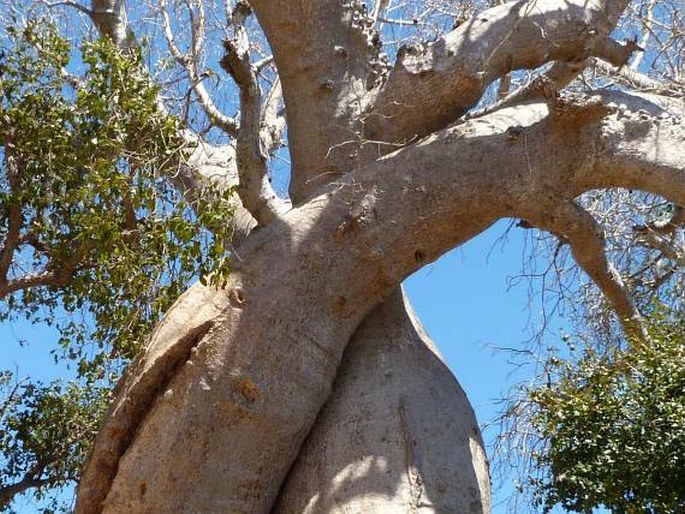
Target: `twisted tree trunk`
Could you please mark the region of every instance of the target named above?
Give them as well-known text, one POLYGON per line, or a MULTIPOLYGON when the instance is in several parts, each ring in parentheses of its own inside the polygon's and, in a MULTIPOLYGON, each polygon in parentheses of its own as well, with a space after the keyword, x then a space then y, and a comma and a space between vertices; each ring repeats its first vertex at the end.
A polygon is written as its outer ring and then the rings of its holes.
MULTIPOLYGON (((476 235, 502 217, 517 217, 567 238, 580 265, 593 278, 633 335, 642 335, 639 315, 626 288, 605 257, 601 227, 573 201, 581 192, 602 187, 626 187, 653 192, 685 205, 685 134, 680 117, 651 100, 621 94, 560 98, 557 92, 591 55, 624 64, 632 49, 607 38, 627 2, 619 0, 589 2, 516 2, 493 8, 427 46, 402 50, 394 66, 384 72, 371 28, 360 2, 253 0, 251 4, 272 48, 283 91, 292 164, 291 208, 275 199, 266 178, 263 107, 246 46, 242 10, 231 15, 235 36, 222 63, 241 91, 241 123, 221 122, 236 139, 234 152, 242 203, 259 226, 237 246, 229 285, 220 291, 196 284, 176 302, 123 380, 79 485, 77 512, 415 512, 488 512, 487 462, 471 407, 403 300, 397 287, 409 274, 476 235), (534 84, 519 103, 467 120, 463 118, 493 80, 515 69, 536 67, 557 60, 566 72, 534 84)), ((101 30, 121 40, 122 2, 110 1, 112 26, 93 15, 101 30)), ((182 186, 190 189, 208 162, 196 153, 182 186)))

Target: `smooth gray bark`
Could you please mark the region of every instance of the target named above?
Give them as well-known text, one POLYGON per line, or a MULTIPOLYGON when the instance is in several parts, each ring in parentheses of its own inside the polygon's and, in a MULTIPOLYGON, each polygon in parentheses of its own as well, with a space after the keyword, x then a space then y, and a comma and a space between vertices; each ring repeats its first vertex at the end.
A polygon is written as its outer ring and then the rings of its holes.
MULTIPOLYGON (((275 500, 281 484, 329 394, 346 344, 363 318, 411 272, 477 234, 499 217, 564 221, 565 211, 558 208, 585 190, 602 186, 640 187, 682 204, 685 200, 685 159, 682 121, 652 105, 652 115, 623 95, 612 108, 596 102, 566 105, 566 116, 549 115, 544 104, 506 110, 444 130, 354 173, 248 238, 238 251, 241 256, 226 292, 212 293, 207 319, 191 323, 200 328, 169 335, 163 327, 155 334, 147 357, 134 367, 101 435, 81 485, 79 512, 96 512, 104 491, 108 512, 163 511, 179 504, 191 511, 267 511, 275 500), (171 377, 159 388, 159 379, 147 386, 149 371, 180 343, 188 346, 187 333, 195 334, 189 358, 169 370, 171 377), (145 406, 132 415, 126 411, 146 394, 145 406), (118 460, 118 468, 104 471, 118 460), (508 127, 519 127, 514 135, 508 127)), ((208 299, 190 293, 175 309, 201 312, 208 299)), ((165 327, 187 324, 185 314, 175 325, 173 309, 165 327)))
POLYGON ((484 513, 490 512, 490 489, 487 458, 474 413, 463 391, 413 314, 403 294, 399 290, 370 313, 354 334, 347 348, 334 383, 333 391, 304 444, 283 488, 273 512, 279 513, 438 512, 484 513))

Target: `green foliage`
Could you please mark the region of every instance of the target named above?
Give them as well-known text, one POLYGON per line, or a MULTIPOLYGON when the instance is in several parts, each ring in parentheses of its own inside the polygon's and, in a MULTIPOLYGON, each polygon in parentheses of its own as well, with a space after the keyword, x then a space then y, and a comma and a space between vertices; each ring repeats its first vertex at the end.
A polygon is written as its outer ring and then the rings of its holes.
POLYGON ((534 464, 540 472, 536 478, 530 478, 538 505, 549 511, 557 503, 572 512, 591 512, 593 508, 603 505, 615 512, 638 513, 677 513, 685 510, 685 324, 667 320, 661 311, 653 315, 649 329, 651 339, 648 344, 636 342, 624 349, 612 349, 602 353, 588 347, 576 362, 553 358, 548 361, 548 368, 557 379, 548 385, 527 391, 533 410, 531 424, 544 444, 533 456, 534 464))
POLYGON ((21 28, 8 28, 13 45, 0 57, 0 130, 4 133, 0 179, 0 238, 16 246, 13 263, 4 279, 9 284, 40 278, 34 287, 20 288, 8 295, 0 314, 0 321, 23 314, 30 322, 55 324, 60 331, 64 355, 77 361, 80 373, 102 379, 106 363, 132 359, 148 331, 193 278, 212 272, 222 278, 228 271, 223 241, 228 238, 229 190, 211 204, 187 206, 165 177, 175 174, 185 155, 178 119, 160 114, 157 104, 158 89, 144 73, 141 53, 121 53, 106 39, 86 43, 81 50, 81 63, 66 41, 43 19, 21 28), (75 62, 83 70, 79 76, 69 78, 64 70, 75 62), (19 220, 19 228, 12 226, 12 219, 19 220))
POLYGON ((231 191, 207 191, 210 201, 188 206, 169 182, 186 156, 179 120, 161 113, 157 106, 158 88, 149 81, 139 52, 121 53, 107 39, 84 43, 79 55, 46 20, 35 20, 20 28, 6 27, 8 45, 0 54, 0 301, 0 322, 22 317, 32 323, 44 323, 58 328, 62 350, 54 357, 74 360, 79 379, 72 383, 39 384, 19 381, 8 372, 0 372, 0 510, 11 508, 11 500, 30 481, 32 494, 49 505, 44 512, 52 512, 59 504, 58 488, 76 479, 105 409, 109 389, 125 362, 134 357, 152 326, 193 279, 209 275, 216 286, 224 282, 229 271, 225 243, 230 237, 231 191), (66 69, 79 71, 71 76, 66 69))
MULTIPOLYGON (((8 509, 12 497, 24 487, 37 499, 42 500, 46 491, 57 489, 76 479, 85 460, 107 404, 109 388, 89 386, 85 387, 72 383, 64 385, 58 382, 47 385, 36 383, 16 383, 11 373, 3 372, 0 376, 0 425, 3 429, 0 433, 0 463, 4 471, 0 474, 0 510, 8 509)), ((54 512, 59 506, 59 502, 55 501, 43 512, 54 512)))

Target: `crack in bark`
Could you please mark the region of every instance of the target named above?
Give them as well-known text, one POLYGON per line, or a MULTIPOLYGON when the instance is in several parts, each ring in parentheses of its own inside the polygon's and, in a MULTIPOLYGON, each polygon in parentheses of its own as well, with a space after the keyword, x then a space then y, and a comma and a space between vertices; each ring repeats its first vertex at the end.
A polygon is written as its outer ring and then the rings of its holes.
MULTIPOLYGON (((119 462, 135 438, 139 428, 158 399, 164 392, 168 385, 180 369, 190 358, 194 350, 215 324, 210 320, 191 329, 138 377, 124 375, 113 392, 120 400, 111 406, 107 416, 108 422, 98 435, 94 448, 83 474, 84 479, 78 486, 78 501, 75 513, 80 514, 94 514, 102 511, 102 503, 106 498, 117 472, 119 462)), ((128 369, 137 369, 145 360, 145 353, 139 360, 131 365, 128 369)))

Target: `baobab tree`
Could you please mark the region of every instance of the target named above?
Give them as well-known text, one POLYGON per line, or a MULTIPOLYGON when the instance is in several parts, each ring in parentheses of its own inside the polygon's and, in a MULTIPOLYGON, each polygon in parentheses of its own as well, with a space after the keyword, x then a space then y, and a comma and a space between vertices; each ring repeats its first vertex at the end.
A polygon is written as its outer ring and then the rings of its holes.
MULTIPOLYGON (((212 142, 188 126, 177 130, 189 150, 168 167, 171 180, 192 206, 212 200, 217 190, 235 189, 234 237, 226 245, 231 255, 231 271, 221 281, 203 280, 184 292, 167 312, 121 380, 78 485, 76 512, 489 512, 488 464, 474 414, 465 396, 420 325, 399 288, 403 278, 506 217, 562 238, 576 262, 603 294, 630 339, 648 338, 630 286, 609 259, 602 225, 578 198, 586 192, 615 187, 648 193, 673 204, 668 220, 645 221, 641 232, 672 232, 682 223, 685 200, 685 164, 681 62, 676 59, 670 85, 623 68, 642 43, 611 36, 629 0, 566 1, 537 0, 464 8, 456 23, 427 41, 411 41, 386 56, 383 38, 394 7, 400 15, 412 6, 355 1, 226 1, 221 45, 207 38, 209 2, 190 0, 179 6, 160 5, 156 19, 173 59, 192 90, 192 107, 225 139, 212 142), (589 67, 651 91, 647 94, 614 89, 566 88, 589 67), (277 153, 285 135, 290 157, 288 199, 277 195, 269 180, 269 156, 277 153), (213 54, 234 88, 207 88, 205 60, 213 54), (534 78, 512 91, 508 79, 522 70, 536 70, 534 78), (498 79, 500 101, 483 109, 475 108, 498 79), (228 115, 221 94, 236 94, 240 115, 228 115)), ((129 20, 124 0, 93 0, 89 6, 63 1, 76 9, 123 52, 133 52, 142 37, 129 20)), ((179 111, 162 88, 156 105, 160 116, 179 111)), ((439 10, 438 2, 421 3, 439 10)))

